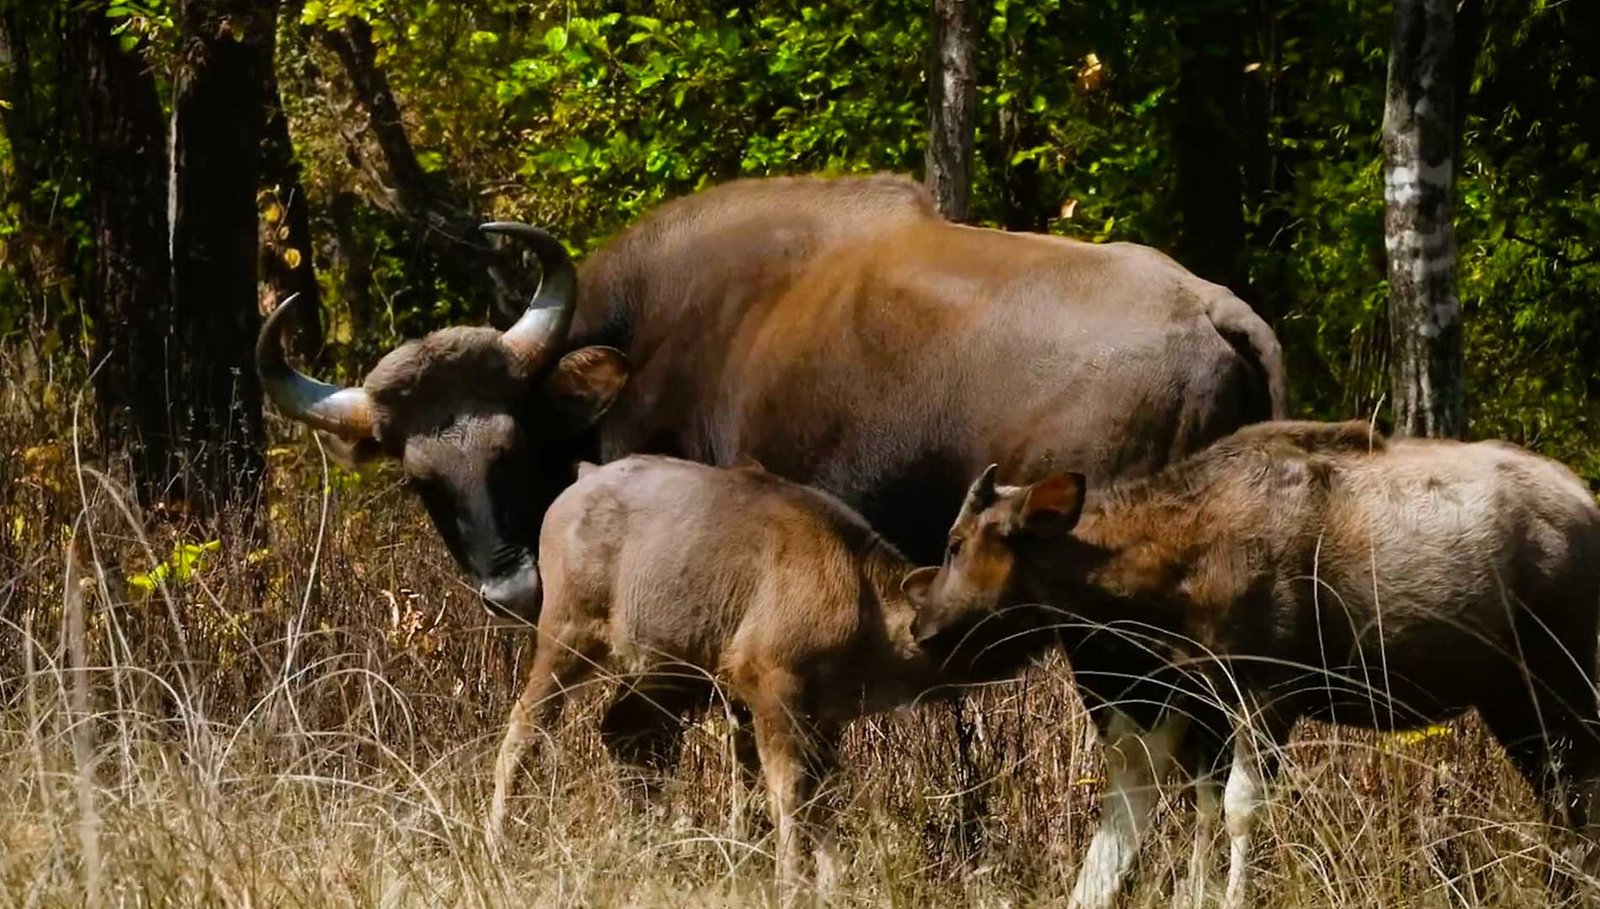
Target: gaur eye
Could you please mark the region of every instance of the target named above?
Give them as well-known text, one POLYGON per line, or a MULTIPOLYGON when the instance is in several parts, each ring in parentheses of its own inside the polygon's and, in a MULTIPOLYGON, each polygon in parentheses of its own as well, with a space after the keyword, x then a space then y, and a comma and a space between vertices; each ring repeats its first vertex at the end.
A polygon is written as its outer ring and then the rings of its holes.
POLYGON ((947 554, 948 558, 953 559, 959 556, 961 552, 963 544, 963 539, 959 538, 952 538, 949 542, 947 548, 947 554))

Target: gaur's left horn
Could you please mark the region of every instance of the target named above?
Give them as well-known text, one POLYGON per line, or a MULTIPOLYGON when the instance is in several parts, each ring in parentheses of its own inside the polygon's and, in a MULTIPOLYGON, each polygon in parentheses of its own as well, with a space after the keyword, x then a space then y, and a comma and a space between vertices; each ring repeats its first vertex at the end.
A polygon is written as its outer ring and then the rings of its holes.
POLYGON ((485 233, 510 236, 530 245, 539 261, 541 273, 539 285, 526 309, 516 323, 504 332, 501 339, 526 374, 543 367, 562 348, 571 325, 577 287, 576 270, 564 247, 555 237, 540 228, 515 222, 489 222, 478 228, 485 233))
POLYGON ((266 319, 259 333, 256 348, 257 370, 268 398, 287 416, 313 427, 353 441, 370 437, 372 432, 371 401, 363 388, 343 388, 318 381, 295 370, 284 357, 283 334, 289 324, 287 316, 295 306, 300 295, 294 294, 282 302, 266 319))

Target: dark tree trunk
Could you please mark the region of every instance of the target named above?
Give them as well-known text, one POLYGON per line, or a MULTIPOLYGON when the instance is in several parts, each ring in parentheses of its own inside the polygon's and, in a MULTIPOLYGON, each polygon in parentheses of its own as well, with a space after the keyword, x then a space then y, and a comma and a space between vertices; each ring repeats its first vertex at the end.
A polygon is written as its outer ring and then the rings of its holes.
POLYGON ((1176 200, 1181 223, 1176 252, 1183 264, 1201 277, 1224 285, 1247 299, 1242 191, 1243 155, 1241 146, 1244 97, 1242 81, 1242 17, 1231 9, 1203 8, 1186 12, 1191 17, 1180 26, 1179 37, 1183 49, 1176 92, 1173 144, 1176 200))
POLYGON ((1385 185, 1385 236, 1390 286, 1391 364, 1395 431, 1407 435, 1460 438, 1465 429, 1461 311, 1454 282, 1456 259, 1452 222, 1456 115, 1454 92, 1457 84, 1454 8, 1452 0, 1397 0, 1383 129, 1385 185))
MULTIPOLYGON (((1015 90, 998 111, 998 136, 1001 155, 999 185, 1002 224, 1006 229, 1044 232, 1048 227, 1050 208, 1042 199, 1043 190, 1038 161, 1030 158, 1014 162, 1018 153, 1040 144, 1025 110, 1025 93, 1015 90)), ((1004 42, 1002 55, 1008 62, 1021 59, 1023 51, 1018 41, 1009 37, 1004 42)), ((1020 74, 1012 67, 1011 76, 1020 80, 1020 74)))
POLYGON ((174 183, 171 209, 175 358, 170 379, 184 454, 184 489, 190 506, 205 510, 232 505, 255 506, 263 471, 261 393, 253 362, 253 346, 260 322, 257 282, 258 242, 257 200, 265 100, 275 22, 272 0, 184 0, 179 6, 181 55, 174 93, 172 161, 174 183))
POLYGON ((66 123, 50 123, 47 118, 53 106, 78 103, 86 87, 81 82, 86 63, 85 33, 75 24, 62 21, 64 6, 44 2, 30 8, 17 0, 0 0, 0 99, 0 126, 9 145, 10 178, 4 187, 3 200, 13 208, 16 230, 2 240, 11 280, 4 282, 6 292, 14 292, 30 306, 53 285, 69 278, 76 268, 61 232, 54 227, 57 211, 45 183, 65 169, 61 146, 76 140, 76 118, 68 117, 66 123), (49 70, 54 62, 56 70, 74 73, 75 84, 54 86, 59 97, 49 97, 49 70))
POLYGON ((934 0, 934 62, 930 70, 929 134, 925 180, 943 214, 953 221, 966 221, 969 216, 976 106, 976 81, 977 3, 973 0, 934 0))
POLYGON ((321 317, 321 299, 314 262, 308 200, 303 186, 301 166, 296 157, 275 71, 269 66, 265 96, 267 106, 265 135, 262 147, 262 184, 267 196, 267 216, 264 220, 262 244, 264 277, 278 302, 296 293, 309 302, 297 312, 296 319, 305 317, 290 335, 296 353, 306 359, 314 359, 321 351, 324 341, 321 317))
POLYGON ((322 32, 323 42, 339 57, 356 101, 369 119, 369 128, 385 165, 381 174, 368 169, 368 177, 382 189, 379 203, 387 210, 419 226, 423 240, 437 252, 443 265, 456 273, 457 280, 469 287, 487 275, 493 284, 497 311, 504 315, 517 315, 526 301, 525 286, 527 280, 512 257, 500 255, 476 229, 484 219, 469 199, 459 198, 421 166, 404 126, 401 110, 384 70, 378 64, 370 24, 357 17, 350 17, 343 30, 322 32))
POLYGON ((347 309, 351 338, 365 337, 375 327, 376 311, 373 292, 373 262, 375 255, 371 232, 360 228, 356 221, 360 200, 354 192, 344 191, 337 194, 329 205, 329 216, 333 229, 333 256, 339 279, 340 298, 347 309))
POLYGON ((74 27, 84 38, 87 69, 84 125, 87 150, 88 214, 94 247, 86 302, 94 318, 92 361, 101 445, 129 454, 135 484, 141 503, 150 508, 164 501, 175 470, 169 367, 176 356, 168 341, 174 315, 171 303, 167 213, 168 187, 166 128, 155 81, 142 58, 120 48, 101 3, 76 12, 74 27))

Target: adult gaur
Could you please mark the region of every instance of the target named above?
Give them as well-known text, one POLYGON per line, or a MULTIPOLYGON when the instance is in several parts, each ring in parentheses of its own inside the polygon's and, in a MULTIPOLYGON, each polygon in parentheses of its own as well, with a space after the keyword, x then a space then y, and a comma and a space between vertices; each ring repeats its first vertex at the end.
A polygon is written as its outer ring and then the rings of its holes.
POLYGON ((820 486, 856 508, 895 545, 920 562, 935 558, 972 474, 993 461, 1021 482, 1069 464, 1095 481, 1146 474, 1245 424, 1282 414, 1284 382, 1278 344, 1270 328, 1227 289, 1200 279, 1154 249, 959 226, 940 219, 922 186, 902 176, 743 179, 667 203, 574 268, 560 243, 539 229, 501 222, 484 228, 530 243, 542 266, 542 284, 520 321, 503 333, 484 327, 448 327, 389 352, 357 388, 337 388, 299 374, 283 360, 284 305, 262 328, 256 356, 267 393, 284 414, 349 441, 357 455, 397 458, 455 559, 475 580, 492 610, 525 621, 536 621, 540 602, 535 545, 542 515, 584 459, 608 461, 633 452, 662 453, 723 466, 751 456, 779 476, 820 486))

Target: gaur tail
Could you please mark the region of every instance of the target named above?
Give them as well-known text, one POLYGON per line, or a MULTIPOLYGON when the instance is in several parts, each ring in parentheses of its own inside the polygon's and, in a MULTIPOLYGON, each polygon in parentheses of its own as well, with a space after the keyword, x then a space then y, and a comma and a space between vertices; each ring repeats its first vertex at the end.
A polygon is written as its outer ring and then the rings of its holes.
POLYGON ((1250 366, 1254 379, 1245 408, 1246 419, 1252 422, 1284 419, 1287 414, 1286 380, 1280 344, 1270 326, 1243 301, 1230 293, 1213 299, 1208 310, 1208 317, 1223 339, 1241 355, 1250 366))

